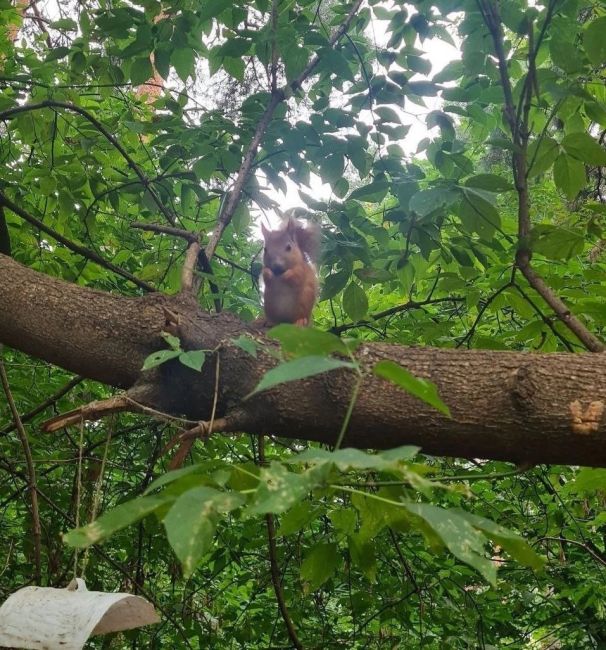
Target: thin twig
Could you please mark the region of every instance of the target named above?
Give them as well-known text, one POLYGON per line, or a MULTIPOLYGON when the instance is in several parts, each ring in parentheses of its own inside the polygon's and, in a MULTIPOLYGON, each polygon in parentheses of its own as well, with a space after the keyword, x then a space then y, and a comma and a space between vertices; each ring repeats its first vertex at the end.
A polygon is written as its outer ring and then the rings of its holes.
POLYGON ((606 566, 606 558, 599 555, 592 549, 586 544, 577 540, 570 539, 562 537, 557 537, 547 536, 543 537, 539 540, 540 542, 547 541, 555 541, 561 543, 570 544, 578 546, 584 550, 594 559, 601 565, 606 566))
MULTIPOLYGON (((299 89, 316 67, 321 59, 318 55, 314 55, 299 76, 282 89, 277 89, 271 93, 270 101, 259 121, 239 169, 234 184, 225 201, 220 212, 217 224, 211 235, 205 250, 206 258, 210 261, 214 255, 219 242, 225 230, 231 221, 240 202, 243 191, 249 177, 259 145, 278 105, 294 92, 299 89)), ((341 25, 333 34, 329 40, 329 47, 333 47, 340 39, 349 27, 364 0, 357 0, 341 25)))
MULTIPOLYGON (((69 381, 56 392, 32 410, 21 416, 21 422, 26 423, 40 413, 57 402, 57 401, 85 379, 80 376, 76 376, 69 381)), ((16 424, 11 424, 0 431, 0 435, 5 435, 16 429, 16 424)))
POLYGON ((12 118, 15 115, 26 112, 38 110, 46 108, 60 108, 74 112, 80 115, 90 122, 118 151, 137 176, 147 191, 158 208, 167 219, 171 225, 175 225, 176 221, 175 215, 164 205, 156 193, 149 180, 134 160, 128 153, 112 133, 95 117, 91 113, 77 105, 66 102, 51 100, 47 100, 34 104, 26 104, 19 106, 0 112, 0 121, 12 118))
POLYGON ((347 331, 351 329, 372 324, 376 321, 399 313, 415 309, 421 308, 427 305, 448 302, 465 302, 465 297, 454 296, 452 297, 437 298, 433 299, 431 298, 420 301, 411 300, 404 303, 370 315, 368 318, 358 322, 347 323, 330 328, 330 332, 337 334, 347 331))
MULTIPOLYGON (((15 404, 4 365, 3 361, 0 357, 0 378, 21 443, 26 461, 27 473, 31 504, 32 526, 34 557, 34 579, 39 585, 41 580, 41 528, 38 502, 37 483, 35 469, 28 437, 21 420, 15 404)), ((0 345, 0 352, 2 348, 0 345)))
POLYGON ((109 270, 126 279, 145 291, 152 292, 157 291, 154 287, 141 280, 129 272, 121 268, 106 260, 94 251, 73 242, 45 224, 9 199, 4 193, 0 191, 0 203, 25 220, 63 245, 70 250, 94 262, 105 269, 109 270))
POLYGON ((170 226, 159 224, 152 224, 141 222, 131 222, 129 225, 130 228, 139 229, 156 233, 161 233, 183 238, 190 243, 199 241, 199 236, 197 233, 172 226, 170 226))
MULTIPOLYGON (((196 295, 200 285, 200 279, 194 275, 194 266, 197 266, 205 274, 212 276, 213 272, 204 250, 199 246, 200 234, 172 226, 168 226, 157 224, 148 224, 141 222, 132 222, 129 227, 144 230, 160 234, 167 234, 185 239, 189 244, 181 277, 181 289, 196 295), (197 249, 197 253, 194 258, 194 253, 197 249)), ((213 297, 214 304, 216 312, 220 313, 222 310, 219 288, 213 281, 209 279, 209 284, 213 297)))
MULTIPOLYGON (((273 585, 280 612, 287 630, 288 635, 294 647, 298 650, 303 650, 304 647, 300 641, 297 634, 285 601, 281 580, 277 556, 277 550, 274 517, 271 513, 265 514, 267 533, 271 575, 273 585)), ((265 436, 259 435, 259 462, 262 466, 265 462, 265 436)))
POLYGON ((484 313, 489 306, 503 291, 512 286, 512 282, 510 280, 491 295, 486 300, 480 309, 477 316, 468 332, 466 334, 455 346, 457 348, 461 347, 466 342, 470 342, 482 318, 484 313))
POLYGON ((537 45, 529 51, 529 70, 520 101, 519 109, 516 110, 511 82, 508 72, 507 60, 504 48, 504 35, 498 6, 495 0, 477 0, 478 6, 491 36, 497 61, 505 102, 504 113, 510 129, 514 149, 512 159, 515 186, 518 196, 518 242, 515 260, 516 264, 530 285, 545 301, 560 319, 591 352, 601 352, 606 350, 606 346, 588 330, 586 326, 572 314, 566 305, 534 270, 531 266, 532 253, 529 247, 529 238, 531 226, 530 213, 530 202, 527 177, 527 148, 529 136, 528 124, 533 84, 527 78, 531 74, 538 48, 555 8, 555 0, 549 3, 543 27, 537 45))

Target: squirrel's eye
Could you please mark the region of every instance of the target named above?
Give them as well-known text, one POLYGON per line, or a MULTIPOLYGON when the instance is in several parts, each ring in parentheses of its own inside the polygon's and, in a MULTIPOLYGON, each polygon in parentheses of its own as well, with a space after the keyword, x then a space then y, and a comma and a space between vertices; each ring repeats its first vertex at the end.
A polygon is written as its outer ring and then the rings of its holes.
POLYGON ((286 251, 289 252, 292 250, 292 247, 289 243, 286 247, 286 251))

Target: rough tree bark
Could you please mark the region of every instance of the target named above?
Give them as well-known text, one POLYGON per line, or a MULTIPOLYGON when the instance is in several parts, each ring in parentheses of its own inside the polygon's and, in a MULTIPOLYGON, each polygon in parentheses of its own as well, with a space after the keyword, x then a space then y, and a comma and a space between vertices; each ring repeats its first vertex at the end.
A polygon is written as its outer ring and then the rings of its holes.
MULTIPOLYGON (((338 436, 357 375, 349 370, 340 370, 280 386, 245 400, 266 370, 277 363, 271 355, 261 353, 257 360, 230 342, 245 331, 264 343, 264 336, 228 313, 209 314, 201 310, 192 296, 151 294, 138 298, 128 298, 75 286, 28 269, 0 254, 0 342, 91 379, 125 389, 132 399, 151 408, 195 420, 209 420, 215 396, 215 362, 208 360, 200 374, 172 361, 144 374, 140 371, 144 358, 153 351, 166 347, 160 333, 169 326, 178 334, 185 349, 218 349, 220 368, 215 417, 225 418, 226 430, 268 434, 333 443, 338 436)), ((405 444, 418 444, 427 454, 498 459, 534 463, 555 463, 606 466, 606 422, 603 414, 606 401, 606 356, 599 354, 551 354, 418 348, 373 343, 361 346, 356 354, 366 373, 343 445, 365 448, 384 448, 405 444), (416 375, 434 381, 452 413, 452 420, 371 373, 372 366, 380 359, 393 359, 416 375)))

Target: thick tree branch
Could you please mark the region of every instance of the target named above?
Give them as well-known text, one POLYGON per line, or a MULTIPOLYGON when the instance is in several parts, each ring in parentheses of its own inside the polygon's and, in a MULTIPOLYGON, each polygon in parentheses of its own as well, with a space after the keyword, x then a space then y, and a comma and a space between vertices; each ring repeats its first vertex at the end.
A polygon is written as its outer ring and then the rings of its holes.
MULTIPOLYGON (((358 374, 345 369, 278 386, 247 399, 266 371, 276 365, 275 357, 260 350, 256 359, 231 342, 242 333, 269 347, 272 343, 229 313, 209 314, 201 310, 192 295, 166 296, 155 294, 132 298, 91 290, 40 274, 0 254, 0 276, 11 280, 0 284, 0 342, 84 376, 114 386, 128 388, 128 396, 136 405, 196 422, 209 420, 216 404, 216 419, 224 418, 231 430, 319 441, 333 445, 340 432, 358 374), (221 350, 221 376, 215 392, 215 364, 207 362, 199 373, 175 361, 141 373, 142 361, 153 351, 167 347, 160 333, 169 326, 179 336, 183 349, 221 350)), ((406 444, 419 444, 425 453, 535 463, 555 463, 606 466, 606 417, 606 356, 590 354, 540 354, 496 351, 416 348, 376 343, 361 345, 356 354, 364 377, 343 444, 363 448, 385 448, 406 444), (450 419, 371 372, 375 364, 382 359, 394 360, 415 375, 434 382, 453 415, 450 419)))

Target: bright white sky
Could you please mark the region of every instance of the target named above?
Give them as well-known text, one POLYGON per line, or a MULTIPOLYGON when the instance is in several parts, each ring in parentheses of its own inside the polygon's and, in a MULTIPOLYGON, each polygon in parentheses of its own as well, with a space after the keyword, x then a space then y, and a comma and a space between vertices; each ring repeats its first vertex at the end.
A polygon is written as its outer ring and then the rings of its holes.
MULTIPOLYGON (((404 111, 393 107, 400 115, 402 123, 411 127, 405 139, 398 143, 406 156, 412 156, 416 151, 418 144, 428 134, 424 118, 427 113, 440 107, 442 101, 437 97, 425 97, 426 109, 407 100, 404 111)), ((435 74, 451 61, 461 57, 458 49, 438 39, 432 39, 416 46, 421 50, 426 50, 426 57, 432 64, 431 76, 435 74)), ((297 185, 286 177, 287 190, 286 194, 268 187, 267 192, 278 204, 282 210, 298 207, 306 207, 299 194, 297 185)), ((378 48, 385 47, 390 35, 385 31, 389 22, 373 18, 367 29, 367 36, 378 48)), ((331 196, 331 187, 327 184, 323 184, 318 176, 312 174, 310 180, 311 186, 305 190, 315 198, 327 201, 331 196)), ((61 17, 61 0, 45 0, 44 5, 45 13, 52 21, 61 17)), ((278 215, 267 212, 263 215, 268 218, 271 226, 275 227, 280 219, 278 215)), ((372 114, 366 109, 358 117, 368 123, 372 123, 372 114)), ((424 78, 417 74, 413 79, 420 80, 424 78)), ((259 212, 253 208, 253 214, 259 212)), ((198 79, 197 84, 204 80, 198 79)), ((63 4, 64 14, 66 10, 63 4)))
MULTIPOLYGON (((427 128, 425 122, 425 115, 431 111, 439 108, 442 102, 439 97, 425 97, 426 108, 407 101, 404 111, 393 107, 400 115, 402 123, 411 127, 405 139, 397 142, 407 156, 412 156, 416 151, 419 142, 428 135, 427 128)), ((453 60, 461 58, 458 49, 438 39, 424 41, 418 48, 427 51, 426 57, 432 64, 431 76, 437 73, 447 64, 453 60)), ((282 210, 298 207, 306 207, 299 194, 297 185, 286 177, 287 194, 271 189, 267 192, 278 202, 282 210)), ((367 36, 379 47, 384 46, 390 36, 385 31, 388 22, 373 19, 367 30, 367 36)), ((326 201, 330 199, 332 192, 329 184, 322 183, 318 175, 312 174, 310 181, 310 190, 306 191, 316 199, 326 201)), ((365 110, 359 116, 364 122, 372 123, 371 111, 365 110)), ((267 214, 274 227, 279 223, 279 216, 267 214)), ((424 78, 420 75, 415 75, 414 80, 420 80, 424 78)))

